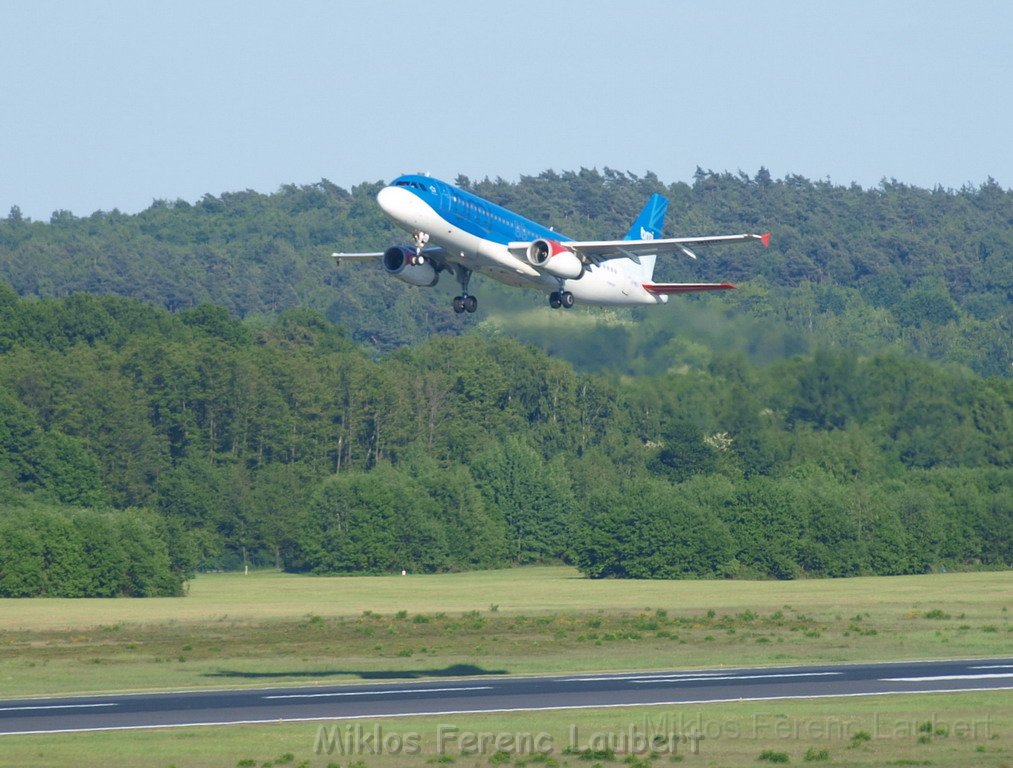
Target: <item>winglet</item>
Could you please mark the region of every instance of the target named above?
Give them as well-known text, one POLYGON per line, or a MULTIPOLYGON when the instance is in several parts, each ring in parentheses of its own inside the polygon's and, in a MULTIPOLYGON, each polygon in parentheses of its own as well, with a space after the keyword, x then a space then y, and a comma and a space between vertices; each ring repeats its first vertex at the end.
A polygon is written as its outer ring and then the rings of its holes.
POLYGON ((771 233, 767 232, 759 237, 760 240, 764 247, 769 247, 771 238, 771 233))

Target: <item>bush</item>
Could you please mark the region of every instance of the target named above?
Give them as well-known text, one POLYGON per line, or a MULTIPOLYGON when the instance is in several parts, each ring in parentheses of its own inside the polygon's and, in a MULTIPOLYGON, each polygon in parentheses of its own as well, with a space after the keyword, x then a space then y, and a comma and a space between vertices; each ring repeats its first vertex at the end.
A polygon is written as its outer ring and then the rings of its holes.
POLYGON ((0 597, 62 597, 173 596, 182 594, 185 574, 174 570, 161 524, 155 515, 143 510, 109 511, 57 508, 36 505, 28 507, 0 507, 0 597))

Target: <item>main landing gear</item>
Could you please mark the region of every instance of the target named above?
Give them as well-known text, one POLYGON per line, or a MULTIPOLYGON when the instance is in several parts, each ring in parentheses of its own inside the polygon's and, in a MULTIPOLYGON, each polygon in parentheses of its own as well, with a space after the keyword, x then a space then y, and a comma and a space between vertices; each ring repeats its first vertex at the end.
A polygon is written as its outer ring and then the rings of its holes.
POLYGON ((573 294, 568 291, 556 291, 549 294, 549 304, 553 309, 557 309, 561 307, 568 309, 573 307, 575 302, 573 294))
POLYGON ((458 296, 453 299, 453 308, 455 313, 460 314, 464 312, 473 313, 477 310, 477 298, 468 294, 468 286, 471 274, 471 270, 458 264, 454 268, 455 275, 462 289, 462 295, 458 296))
POLYGON ((463 296, 458 296, 453 299, 453 308, 455 312, 459 314, 464 312, 473 313, 477 310, 477 297, 469 295, 465 295, 463 296))

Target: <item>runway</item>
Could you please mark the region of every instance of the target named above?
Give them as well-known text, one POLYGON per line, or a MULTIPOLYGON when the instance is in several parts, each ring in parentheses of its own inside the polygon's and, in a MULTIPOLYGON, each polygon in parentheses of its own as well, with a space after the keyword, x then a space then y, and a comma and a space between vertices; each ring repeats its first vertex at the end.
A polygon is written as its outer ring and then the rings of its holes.
POLYGON ((560 709, 764 700, 1013 689, 1013 658, 904 662, 861 664, 719 669, 513 677, 475 677, 378 684, 362 684, 53 697, 0 701, 0 735, 282 722, 560 709))

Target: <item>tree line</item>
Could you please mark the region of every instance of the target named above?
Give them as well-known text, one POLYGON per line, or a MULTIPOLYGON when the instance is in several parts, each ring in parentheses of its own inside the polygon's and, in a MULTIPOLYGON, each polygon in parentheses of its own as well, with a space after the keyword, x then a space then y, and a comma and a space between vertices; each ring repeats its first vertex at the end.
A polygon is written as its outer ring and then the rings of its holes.
POLYGON ((542 562, 573 562, 590 577, 793 577, 923 572, 936 567, 1007 567, 1011 559, 1011 381, 979 375, 966 367, 884 351, 868 355, 830 348, 756 364, 738 352, 714 352, 694 365, 633 376, 576 370, 571 363, 481 325, 460 336, 436 338, 375 356, 319 313, 305 308, 239 320, 222 307, 203 305, 175 312, 130 299, 81 293, 55 299, 26 299, 0 283, 0 540, 36 543, 0 547, 0 589, 5 594, 145 594, 173 592, 196 570, 265 565, 312 573, 436 572, 542 562), (56 539, 66 547, 62 556, 45 548, 56 539), (41 561, 46 578, 29 580, 41 561))
MULTIPOLYGON (((776 180, 762 167, 754 176, 698 170, 692 183, 663 184, 655 175, 636 176, 606 168, 524 176, 518 181, 456 179, 460 185, 578 238, 600 239, 620 236, 651 192, 665 193, 671 201, 665 234, 677 235, 774 230, 770 249, 712 248, 697 260, 662 259, 658 279, 733 281, 740 291, 671 303, 661 311, 632 310, 621 315, 636 321, 610 329, 610 344, 600 344, 597 356, 582 355, 579 346, 558 343, 558 329, 545 323, 534 329, 504 322, 505 333, 545 346, 556 345, 576 366, 650 372, 675 362, 693 365, 706 355, 716 327, 723 347, 737 349, 755 363, 829 347, 869 354, 888 351, 966 365, 982 375, 1010 375, 1013 332, 1008 310, 1013 292, 1013 193, 991 180, 958 190, 917 188, 890 179, 869 190, 791 175, 776 180), (662 350, 655 342, 660 333, 672 338, 685 322, 703 332, 662 350)), ((137 215, 101 211, 83 216, 57 210, 47 222, 29 221, 16 208, 0 221, 0 274, 22 295, 61 298, 80 291, 137 298, 176 311, 212 303, 239 317, 271 315, 294 308, 315 309, 377 355, 434 336, 464 333, 501 310, 521 310, 544 305, 544 296, 507 290, 480 278, 472 288, 482 295, 483 312, 463 319, 453 314, 446 288, 413 290, 368 265, 335 270, 329 252, 381 249, 405 239, 381 214, 373 199, 382 183, 364 183, 347 190, 324 180, 310 185, 287 185, 270 195, 249 190, 205 196, 196 202, 159 200, 137 215)))

